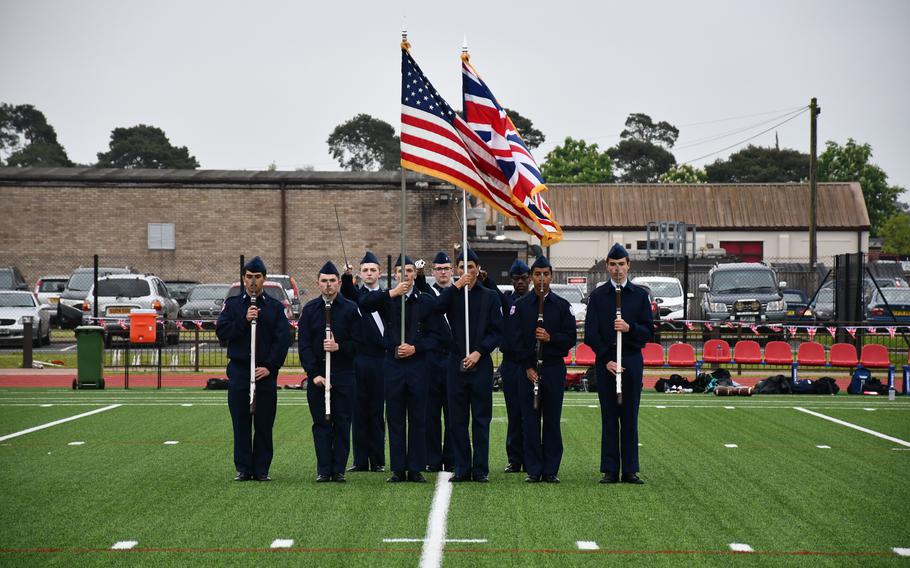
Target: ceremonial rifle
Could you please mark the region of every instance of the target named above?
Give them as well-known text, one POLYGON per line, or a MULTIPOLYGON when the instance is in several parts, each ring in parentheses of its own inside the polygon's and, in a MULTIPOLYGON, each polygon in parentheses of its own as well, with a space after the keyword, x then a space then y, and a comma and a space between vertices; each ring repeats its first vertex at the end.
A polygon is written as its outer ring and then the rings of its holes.
MULTIPOLYGON (((256 346, 257 324, 258 317, 254 317, 251 321, 250 369, 250 393, 249 397, 250 415, 255 414, 256 406, 256 346)), ((250 293, 251 307, 256 307, 257 299, 257 295, 250 293)))
MULTIPOLYGON (((616 388, 617 404, 621 405, 623 396, 622 393, 622 386, 621 382, 622 378, 622 332, 617 330, 616 333, 616 342, 617 346, 616 357, 616 371, 615 375, 616 379, 616 388)), ((616 319, 622 319, 621 306, 621 298, 622 286, 616 286, 616 319)))
MULTIPOLYGON (((331 388, 331 351, 325 351, 326 364, 325 365, 325 417, 326 421, 331 421, 331 396, 330 392, 331 388)), ((331 302, 326 299, 324 308, 325 330, 325 339, 332 339, 331 320, 331 302)))
MULTIPOLYGON (((534 410, 540 410, 540 381, 543 363, 543 347, 541 339, 537 338, 536 343, 536 368, 537 378, 533 384, 533 406, 534 410)), ((543 328, 544 322, 543 312, 544 310, 544 296, 542 284, 542 280, 537 288, 538 298, 538 305, 537 328, 543 328)))

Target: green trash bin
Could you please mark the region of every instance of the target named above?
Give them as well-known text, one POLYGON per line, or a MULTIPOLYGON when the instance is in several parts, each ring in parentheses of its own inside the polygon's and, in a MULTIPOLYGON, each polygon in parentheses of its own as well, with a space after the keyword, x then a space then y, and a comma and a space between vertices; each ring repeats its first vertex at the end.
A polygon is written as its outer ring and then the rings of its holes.
POLYGON ((77 346, 77 376, 72 385, 73 389, 91 388, 104 389, 105 385, 103 377, 104 359, 104 328, 97 326, 80 326, 75 329, 75 334, 77 346))

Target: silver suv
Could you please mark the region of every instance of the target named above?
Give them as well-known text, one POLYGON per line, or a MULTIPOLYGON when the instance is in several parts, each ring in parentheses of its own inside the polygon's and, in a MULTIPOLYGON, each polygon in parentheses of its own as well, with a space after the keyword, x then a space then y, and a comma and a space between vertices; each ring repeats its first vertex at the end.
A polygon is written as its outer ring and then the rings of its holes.
MULTIPOLYGON (((98 279, 98 317, 104 319, 105 337, 105 344, 110 347, 112 337, 129 337, 129 327, 121 325, 121 320, 128 321, 131 309, 155 309, 163 321, 163 329, 158 329, 158 343, 178 344, 179 338, 179 330, 176 325, 179 308, 178 302, 171 297, 163 281, 156 276, 147 274, 113 274, 98 279)), ((93 310, 94 291, 92 287, 83 303, 84 324, 90 324, 93 310)))
POLYGON ((765 263, 732 263, 715 265, 708 273, 708 284, 702 284, 698 287, 703 294, 702 305, 705 320, 716 321, 777 322, 785 321, 787 307, 781 289, 787 286, 786 282, 778 282, 776 273, 765 263))

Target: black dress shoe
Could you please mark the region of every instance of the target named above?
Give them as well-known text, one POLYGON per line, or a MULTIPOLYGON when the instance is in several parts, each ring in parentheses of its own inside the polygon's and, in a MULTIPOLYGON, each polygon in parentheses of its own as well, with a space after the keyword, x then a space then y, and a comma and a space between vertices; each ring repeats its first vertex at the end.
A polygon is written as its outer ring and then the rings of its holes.
POLYGON ((242 482, 243 481, 249 481, 253 479, 253 475, 248 473, 238 472, 234 479, 234 481, 242 482))
POLYGON ((473 477, 473 481, 482 483, 486 483, 490 481, 487 475, 481 475, 483 474, 479 475, 474 475, 473 477))
POLYGON ((522 468, 522 464, 510 463, 504 468, 504 473, 520 473, 522 468))
POLYGON ((405 472, 393 472, 391 476, 385 481, 389 483, 394 483, 403 482, 407 480, 405 472))
POLYGON ((468 475, 463 475, 457 474, 452 476, 449 480, 450 482, 457 483, 470 481, 470 477, 466 476, 468 475))
POLYGON ((386 468, 382 465, 375 465, 370 468, 370 471, 375 472, 384 472, 386 468))
POLYGON ((528 474, 524 480, 525 483, 538 483, 541 481, 541 477, 539 476, 532 475, 528 474))
POLYGON ((316 482, 319 483, 331 482, 332 480, 332 476, 330 475, 319 474, 316 478, 316 482))
POLYGON ((271 477, 267 474, 259 474, 255 475, 255 481, 266 482, 271 481, 271 477))
POLYGON ((337 482, 343 483, 346 482, 345 476, 344 473, 336 473, 331 476, 332 481, 337 482))
POLYGON ((637 473, 627 473, 622 475, 621 481, 624 483, 637 484, 644 484, 644 481, 638 477, 637 473))
POLYGON ((346 470, 349 472, 363 472, 370 471, 370 469, 366 466, 355 465, 350 467, 346 470))
POLYGON ((611 484, 619 482, 619 478, 617 474, 608 472, 609 473, 604 473, 599 483, 606 484, 611 484))
POLYGON ((427 465, 426 467, 426 471, 429 472, 433 473, 438 472, 442 470, 442 466, 438 465, 427 465))
POLYGON ((550 483, 560 483, 560 482, 559 478, 555 475, 547 475, 543 478, 545 482, 550 483))
POLYGON ((422 483, 426 483, 426 478, 419 472, 412 471, 407 473, 407 477, 408 481, 413 482, 422 483))

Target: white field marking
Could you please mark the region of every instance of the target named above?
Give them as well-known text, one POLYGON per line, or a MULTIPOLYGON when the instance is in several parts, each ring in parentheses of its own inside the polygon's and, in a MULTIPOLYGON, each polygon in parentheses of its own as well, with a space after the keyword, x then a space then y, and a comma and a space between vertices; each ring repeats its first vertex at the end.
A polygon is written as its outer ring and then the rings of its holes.
POLYGON ((655 408, 660 409, 666 409, 667 407, 668 406, 660 405, 656 405, 655 408))
POLYGON ((906 447, 910 447, 910 442, 897 438, 883 434, 879 432, 856 425, 827 415, 816 412, 800 407, 794 407, 796 410, 824 419, 874 436, 879 438, 899 444, 906 447))
POLYGON ((730 443, 731 444, 725 444, 724 446, 727 448, 738 448, 738 446, 739 445, 730 443))
POLYGON ((175 445, 179 444, 179 441, 169 440, 164 442, 164 445, 175 445))
POLYGON ((51 407, 54 405, 52 404, 42 404, 39 406, 45 408, 49 407, 51 407))
POLYGON ((733 406, 724 406, 725 409, 735 409, 735 407, 733 406))
POLYGON ((899 556, 904 556, 902 557, 910 556, 910 548, 893 548, 892 550, 899 556))
POLYGON ((576 541, 576 544, 579 550, 599 550, 599 547, 596 542, 592 541, 576 541))
POLYGON ((597 405, 586 405, 588 409, 589 408, 599 408, 599 406, 597 405))
POLYGON ((51 422, 31 428, 3 436, 0 436, 0 442, 47 428, 78 419, 102 412, 116 408, 121 406, 121 404, 114 404, 77 415, 51 422))
POLYGON ((61 349, 61 351, 66 352, 64 351, 69 351, 76 348, 78 346, 75 344, 61 349))
POLYGON ((111 548, 113 550, 128 550, 134 548, 138 543, 138 541, 132 540, 125 541, 119 541, 114 544, 111 548))
POLYGON ((274 549, 277 548, 290 548, 294 543, 294 539, 276 539, 271 543, 270 548, 274 549))
POLYGON ((74 441, 67 444, 70 446, 76 446, 83 445, 86 443, 83 441, 74 441))
MULTIPOLYGON (((426 542, 426 539, 418 538, 384 538, 383 543, 422 543, 426 542)), ((445 539, 445 543, 487 543, 488 539, 445 539)))
POLYGON ((867 408, 863 408, 863 410, 871 412, 876 410, 875 408, 871 408, 865 407, 867 408))
POLYGON ((443 548, 445 544, 447 515, 454 484, 448 481, 452 476, 452 472, 440 472, 437 476, 436 486, 430 512, 428 518, 426 536, 422 548, 420 563, 420 568, 436 568, 442 565, 443 548))
POLYGON ((729 547, 732 551, 739 552, 754 552, 753 548, 750 545, 741 543, 729 543, 729 547))
POLYGON ((180 405, 183 407, 191 407, 194 405, 191 403, 184 403, 180 405))
POLYGON ((831 446, 827 445, 817 445, 816 447, 819 449, 831 449, 831 446))

